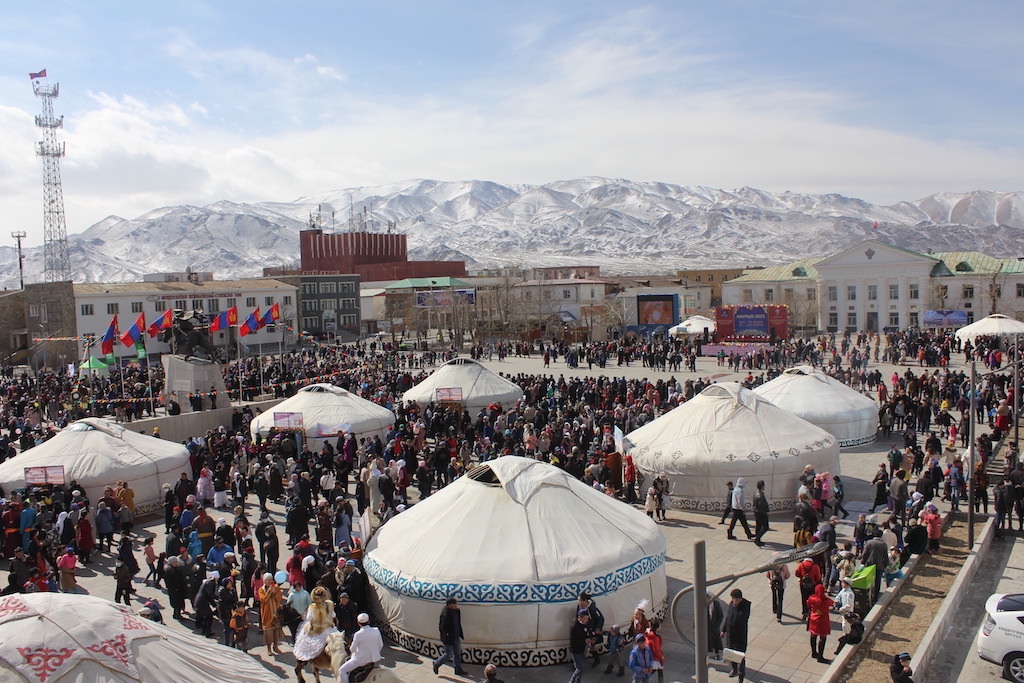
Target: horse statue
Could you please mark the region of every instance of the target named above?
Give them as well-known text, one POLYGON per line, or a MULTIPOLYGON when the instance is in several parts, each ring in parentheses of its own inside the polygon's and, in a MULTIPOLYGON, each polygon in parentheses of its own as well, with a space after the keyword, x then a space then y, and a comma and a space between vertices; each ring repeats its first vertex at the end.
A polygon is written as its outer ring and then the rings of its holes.
POLYGON ((215 352, 207 334, 200 327, 205 324, 205 317, 201 310, 183 311, 175 308, 172 325, 168 328, 161 331, 158 337, 160 341, 170 344, 173 354, 182 354, 186 362, 193 356, 207 360, 212 360, 215 352))
MULTIPOLYGON (((303 683, 305 680, 302 674, 307 664, 312 664, 315 681, 320 682, 319 670, 330 670, 336 678, 348 655, 343 633, 335 631, 329 634, 326 645, 323 651, 313 659, 304 661, 297 659, 295 670, 299 682, 303 683)), ((404 683, 391 669, 383 668, 378 664, 370 664, 359 668, 349 673, 349 683, 404 683)))

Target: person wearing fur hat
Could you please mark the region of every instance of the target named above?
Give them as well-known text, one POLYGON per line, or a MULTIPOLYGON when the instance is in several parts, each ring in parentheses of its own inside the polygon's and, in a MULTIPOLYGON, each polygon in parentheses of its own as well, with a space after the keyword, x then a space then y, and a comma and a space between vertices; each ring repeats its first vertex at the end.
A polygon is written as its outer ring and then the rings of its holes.
POLYGON ((334 604, 330 599, 330 592, 322 586, 316 586, 311 593, 311 602, 305 611, 304 620, 298 629, 293 650, 295 656, 298 661, 309 661, 316 658, 324 649, 329 635, 337 631, 335 624, 334 604))

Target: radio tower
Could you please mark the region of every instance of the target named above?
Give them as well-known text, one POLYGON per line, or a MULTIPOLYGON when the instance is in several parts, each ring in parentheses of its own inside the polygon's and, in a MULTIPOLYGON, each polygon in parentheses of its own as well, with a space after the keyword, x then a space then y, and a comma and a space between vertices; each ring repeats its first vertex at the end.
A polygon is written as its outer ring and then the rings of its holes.
POLYGON ((43 162, 44 263, 45 281, 50 282, 67 281, 71 279, 71 273, 59 161, 65 153, 65 144, 57 141, 56 130, 63 126, 63 116, 55 119, 53 101, 59 94, 59 83, 50 85, 45 82, 46 69, 31 75, 35 95, 42 101, 42 115, 35 117, 35 124, 42 130, 43 140, 37 144, 36 152, 43 162))

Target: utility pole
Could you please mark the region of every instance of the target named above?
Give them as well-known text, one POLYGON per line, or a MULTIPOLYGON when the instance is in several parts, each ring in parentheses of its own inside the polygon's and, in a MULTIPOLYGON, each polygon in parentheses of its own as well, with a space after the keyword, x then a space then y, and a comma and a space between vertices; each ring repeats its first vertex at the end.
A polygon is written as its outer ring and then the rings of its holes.
POLYGON ((22 249, 22 241, 28 234, 24 231, 12 231, 11 236, 16 240, 18 257, 20 289, 24 290, 23 254, 22 249))

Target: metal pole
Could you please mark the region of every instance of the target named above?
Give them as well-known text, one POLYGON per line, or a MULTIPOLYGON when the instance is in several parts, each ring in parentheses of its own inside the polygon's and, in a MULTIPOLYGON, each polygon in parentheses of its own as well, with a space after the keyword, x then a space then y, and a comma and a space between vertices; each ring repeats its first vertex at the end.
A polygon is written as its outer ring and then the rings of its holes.
POLYGON ((1019 418, 1020 396, 1020 374, 1022 369, 1019 345, 1019 334, 1014 334, 1014 360, 1013 369, 1014 373, 1013 378, 1014 400, 1013 408, 1014 428, 1014 432, 1013 441, 1015 448, 1019 446, 1019 418))
POLYGON ((975 493, 974 489, 975 483, 975 451, 976 424, 977 376, 976 361, 971 361, 971 378, 970 382, 971 399, 970 403, 969 466, 967 519, 968 529, 968 549, 973 548, 974 542, 974 501, 975 493))
POLYGON ((694 563, 693 604, 695 664, 695 683, 708 683, 707 651, 708 647, 706 594, 706 544, 704 540, 695 540, 693 544, 694 563))

